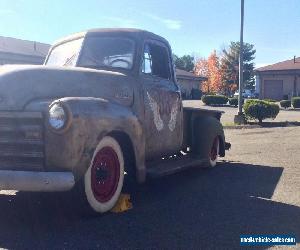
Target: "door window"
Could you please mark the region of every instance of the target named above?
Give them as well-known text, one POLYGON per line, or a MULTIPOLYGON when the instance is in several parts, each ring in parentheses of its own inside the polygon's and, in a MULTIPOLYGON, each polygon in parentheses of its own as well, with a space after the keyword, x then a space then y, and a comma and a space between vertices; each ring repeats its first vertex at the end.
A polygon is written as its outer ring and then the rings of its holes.
POLYGON ((142 72, 146 74, 152 74, 150 75, 161 77, 159 78, 169 79, 171 78, 170 65, 169 57, 167 48, 163 46, 157 45, 158 44, 147 43, 144 48, 143 59, 142 68, 142 72))

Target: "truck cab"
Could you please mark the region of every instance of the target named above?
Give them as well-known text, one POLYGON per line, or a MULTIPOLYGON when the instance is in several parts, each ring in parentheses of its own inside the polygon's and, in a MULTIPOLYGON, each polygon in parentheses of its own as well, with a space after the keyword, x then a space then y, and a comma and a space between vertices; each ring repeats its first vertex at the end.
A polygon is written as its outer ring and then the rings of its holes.
POLYGON ((224 132, 220 122, 221 112, 195 108, 184 107, 175 74, 171 48, 167 40, 150 32, 133 29, 97 29, 71 35, 55 43, 51 48, 43 66, 5 66, 0 69, 0 87, 3 91, 0 102, 0 118, 6 129, 4 132, 6 140, 1 140, 0 157, 0 188, 28 191, 65 191, 81 185, 83 191, 81 196, 91 210, 102 213, 111 209, 116 203, 124 185, 133 181, 144 182, 146 178, 157 177, 183 170, 190 167, 212 167, 216 165, 218 157, 224 155, 230 144, 225 142, 224 132), (13 150, 8 155, 5 149, 8 144, 13 150))

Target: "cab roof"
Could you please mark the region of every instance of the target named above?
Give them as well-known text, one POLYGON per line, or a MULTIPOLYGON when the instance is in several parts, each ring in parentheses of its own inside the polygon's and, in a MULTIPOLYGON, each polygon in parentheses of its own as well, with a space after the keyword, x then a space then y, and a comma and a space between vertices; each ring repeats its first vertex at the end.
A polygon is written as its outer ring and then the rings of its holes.
POLYGON ((127 28, 100 28, 98 29, 92 29, 72 34, 56 41, 53 46, 55 46, 65 42, 83 37, 93 36, 104 35, 127 36, 131 37, 136 40, 145 39, 152 39, 161 41, 167 44, 169 44, 167 40, 162 37, 151 32, 139 29, 127 28))

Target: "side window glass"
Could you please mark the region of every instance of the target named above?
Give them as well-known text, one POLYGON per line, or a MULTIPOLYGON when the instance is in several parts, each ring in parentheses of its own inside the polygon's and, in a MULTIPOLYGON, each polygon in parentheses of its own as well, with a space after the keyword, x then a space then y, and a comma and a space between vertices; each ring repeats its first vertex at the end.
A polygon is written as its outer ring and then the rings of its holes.
POLYGON ((169 57, 167 49, 163 46, 158 45, 149 43, 145 45, 143 59, 142 72, 146 74, 150 74, 156 76, 166 79, 170 79, 171 78, 169 57))
POLYGON ((145 47, 143 57, 143 59, 142 72, 146 74, 152 74, 152 60, 150 52, 150 48, 148 44, 146 44, 145 47))

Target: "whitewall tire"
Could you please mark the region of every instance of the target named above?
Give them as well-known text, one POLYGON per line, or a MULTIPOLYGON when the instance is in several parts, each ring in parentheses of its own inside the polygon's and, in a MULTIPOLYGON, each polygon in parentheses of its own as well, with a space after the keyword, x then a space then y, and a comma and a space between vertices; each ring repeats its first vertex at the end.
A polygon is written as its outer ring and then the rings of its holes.
POLYGON ((95 211, 99 213, 103 213, 108 211, 112 209, 118 200, 119 197, 122 190, 124 179, 124 159, 122 151, 120 146, 118 142, 113 138, 109 136, 105 136, 100 142, 96 148, 90 165, 84 177, 84 184, 85 194, 88 202, 91 208, 95 211))
POLYGON ((216 136, 213 141, 212 144, 209 154, 209 166, 211 167, 215 167, 217 163, 218 159, 220 146, 220 142, 218 136, 216 136))

